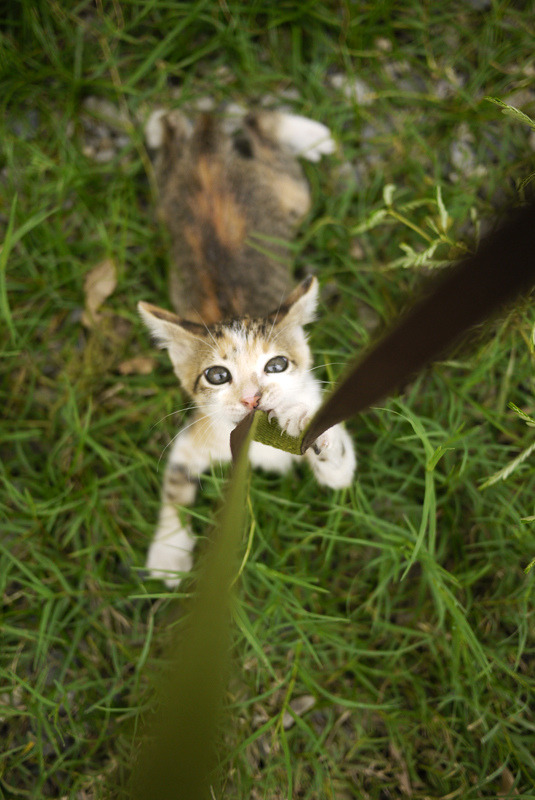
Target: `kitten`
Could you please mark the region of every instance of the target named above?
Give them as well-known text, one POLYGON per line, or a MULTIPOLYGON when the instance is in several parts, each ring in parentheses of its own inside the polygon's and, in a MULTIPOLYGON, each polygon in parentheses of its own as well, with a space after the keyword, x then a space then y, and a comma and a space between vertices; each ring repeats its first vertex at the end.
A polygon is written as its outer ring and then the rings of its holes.
MULTIPOLYGON (((289 114, 266 112, 245 116, 240 130, 229 135, 211 115, 203 115, 195 128, 176 111, 154 113, 147 126, 147 144, 158 150, 155 165, 160 194, 159 211, 171 234, 173 264, 170 275, 170 295, 178 315, 146 303, 139 303, 140 315, 161 346, 167 349, 179 382, 196 404, 194 418, 174 438, 165 472, 159 523, 146 560, 150 576, 163 579, 169 587, 178 586, 179 574, 190 570, 195 539, 183 517, 182 507, 193 504, 200 476, 212 462, 230 460, 230 431, 255 407, 269 412, 292 437, 299 434, 321 403, 320 385, 311 372, 312 360, 303 327, 314 318, 318 292, 317 280, 309 277, 292 291, 286 244, 310 206, 310 191, 296 156, 317 160, 335 148, 327 128, 316 121, 289 114)), ((356 463, 352 440, 339 424, 322 435, 304 455, 320 484, 337 489, 350 485, 356 463)), ((267 470, 285 472, 297 457, 254 441, 250 449, 250 462, 267 470)))

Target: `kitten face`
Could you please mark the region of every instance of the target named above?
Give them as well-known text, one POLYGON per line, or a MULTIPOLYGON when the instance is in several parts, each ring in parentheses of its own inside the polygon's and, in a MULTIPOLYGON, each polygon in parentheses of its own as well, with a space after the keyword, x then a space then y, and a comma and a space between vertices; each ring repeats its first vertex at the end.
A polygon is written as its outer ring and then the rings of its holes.
POLYGON ((215 342, 208 342, 202 359, 193 368, 199 370, 194 382, 192 394, 200 410, 233 426, 255 407, 263 408, 263 400, 277 391, 298 396, 303 390, 310 363, 310 353, 301 328, 297 327, 285 330, 279 326, 267 325, 263 322, 243 320, 229 326, 222 326, 214 337, 215 342))
POLYGON ((303 327, 313 316, 317 298, 317 283, 315 279, 306 279, 279 308, 265 319, 253 320, 246 318, 225 323, 219 323, 209 328, 199 324, 182 321, 174 315, 144 303, 139 305, 141 315, 163 347, 167 348, 177 376, 183 387, 195 401, 200 411, 210 416, 218 423, 233 427, 254 408, 271 411, 275 399, 281 396, 298 397, 309 390, 311 357, 303 327))

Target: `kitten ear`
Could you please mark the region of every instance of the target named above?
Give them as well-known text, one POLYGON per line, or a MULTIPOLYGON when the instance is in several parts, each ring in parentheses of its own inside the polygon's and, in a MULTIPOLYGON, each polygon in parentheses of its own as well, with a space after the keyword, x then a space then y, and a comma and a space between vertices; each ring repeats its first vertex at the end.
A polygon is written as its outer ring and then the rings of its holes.
POLYGON ((284 323, 285 326, 303 326, 312 321, 315 317, 315 312, 317 304, 319 287, 317 279, 313 276, 309 276, 293 290, 283 303, 279 309, 270 315, 275 319, 274 325, 278 325, 284 323))
POLYGON ((198 345, 199 334, 204 332, 202 326, 192 322, 182 320, 176 315, 166 310, 145 302, 139 302, 137 307, 143 321, 151 332, 159 347, 167 349, 175 368, 186 359, 190 358, 198 345))

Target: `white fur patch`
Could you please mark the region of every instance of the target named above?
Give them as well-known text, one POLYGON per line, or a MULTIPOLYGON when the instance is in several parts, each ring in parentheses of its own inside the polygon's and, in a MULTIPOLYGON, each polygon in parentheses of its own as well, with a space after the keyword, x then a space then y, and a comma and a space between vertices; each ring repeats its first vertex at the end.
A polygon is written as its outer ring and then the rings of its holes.
POLYGON ((310 447, 306 454, 307 459, 319 483, 333 489, 339 489, 347 487, 352 483, 356 466, 356 458, 353 443, 350 436, 342 425, 337 425, 322 434, 315 442, 316 449, 310 447))
POLYGON ((270 471, 283 474, 288 471, 294 461, 294 457, 290 454, 284 451, 256 442, 252 442, 249 452, 249 458, 251 463, 254 467, 258 467, 266 471, 270 471))
POLYGON ((190 572, 192 565, 192 553, 196 540, 189 530, 181 525, 173 507, 165 504, 161 511, 158 527, 148 552, 146 566, 152 578, 163 580, 169 588, 175 588, 179 585, 181 578, 173 573, 182 572, 190 572))
POLYGON ((332 154, 336 148, 336 144, 328 127, 321 123, 303 116, 286 113, 280 113, 277 131, 277 137, 281 143, 287 146, 293 153, 310 161, 316 162, 320 160, 321 156, 332 154))
POLYGON ((148 147, 152 149, 157 149, 161 147, 163 143, 164 133, 164 127, 162 121, 162 119, 165 115, 167 113, 165 109, 159 109, 152 112, 145 125, 145 139, 148 147))

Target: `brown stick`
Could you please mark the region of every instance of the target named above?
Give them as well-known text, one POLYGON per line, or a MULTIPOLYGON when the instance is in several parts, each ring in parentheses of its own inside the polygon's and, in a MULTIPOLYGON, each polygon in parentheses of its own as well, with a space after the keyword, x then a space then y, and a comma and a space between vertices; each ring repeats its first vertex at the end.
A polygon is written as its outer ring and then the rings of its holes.
POLYGON ((501 306, 535 285, 535 203, 533 202, 510 217, 509 221, 483 241, 475 254, 465 259, 430 282, 424 295, 362 359, 357 361, 346 377, 315 415, 303 439, 302 453, 328 428, 351 417, 392 392, 432 359, 437 357, 463 333, 492 314, 501 306))

